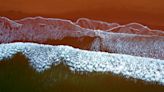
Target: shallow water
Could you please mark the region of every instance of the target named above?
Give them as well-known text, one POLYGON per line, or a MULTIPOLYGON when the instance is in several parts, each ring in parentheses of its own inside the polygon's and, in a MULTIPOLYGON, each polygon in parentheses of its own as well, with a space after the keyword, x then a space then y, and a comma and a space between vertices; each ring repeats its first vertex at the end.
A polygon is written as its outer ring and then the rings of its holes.
POLYGON ((61 92, 93 92, 91 91, 98 92, 110 92, 108 91, 115 92, 120 92, 118 91, 125 92, 163 92, 164 90, 164 86, 155 83, 151 83, 140 81, 142 80, 127 79, 124 77, 119 76, 108 73, 80 73, 76 72, 76 73, 70 71, 67 67, 62 64, 53 67, 41 73, 36 72, 28 63, 26 58, 20 54, 16 54, 12 59, 5 60, 1 62, 0 63, 0 92, 51 92, 56 92, 54 91, 61 92))

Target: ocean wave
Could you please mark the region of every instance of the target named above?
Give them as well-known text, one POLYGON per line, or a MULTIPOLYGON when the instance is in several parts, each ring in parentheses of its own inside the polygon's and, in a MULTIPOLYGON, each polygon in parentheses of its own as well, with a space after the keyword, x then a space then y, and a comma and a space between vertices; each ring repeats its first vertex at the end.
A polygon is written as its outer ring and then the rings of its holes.
POLYGON ((63 45, 56 46, 48 45, 33 43, 25 43, 19 42, 17 43, 0 44, 0 60, 2 60, 10 58, 17 53, 21 53, 27 57, 31 66, 39 72, 42 72, 47 69, 51 68, 52 65, 55 66, 61 63, 62 63, 69 67, 69 69, 73 71, 94 72, 110 72, 116 74, 121 74, 125 76, 143 80, 147 81, 156 82, 163 84, 164 84, 164 60, 163 60, 148 58, 134 56, 121 54, 115 54, 104 52, 98 52, 92 51, 82 50, 68 46, 61 46, 63 45))
POLYGON ((0 43, 24 42, 33 42, 52 45, 67 45, 75 47, 80 49, 91 50, 99 51, 116 53, 133 55, 138 56, 154 58, 159 59, 164 59, 164 42, 163 31, 157 30, 153 30, 149 28, 138 23, 130 23, 125 25, 121 25, 116 23, 109 23, 100 21, 90 20, 85 18, 81 18, 79 19, 75 22, 68 20, 53 18, 33 17, 28 17, 23 19, 17 20, 11 20, 5 17, 0 17, 0 43))
POLYGON ((110 23, 101 21, 93 20, 85 18, 79 18, 76 22, 76 24, 84 28, 95 30, 102 30, 107 32, 122 33, 132 34, 145 35, 153 35, 164 36, 164 32, 160 30, 155 30, 151 29, 148 27, 144 25, 137 23, 133 22, 135 23, 124 24, 126 25, 121 25, 117 23, 110 23))

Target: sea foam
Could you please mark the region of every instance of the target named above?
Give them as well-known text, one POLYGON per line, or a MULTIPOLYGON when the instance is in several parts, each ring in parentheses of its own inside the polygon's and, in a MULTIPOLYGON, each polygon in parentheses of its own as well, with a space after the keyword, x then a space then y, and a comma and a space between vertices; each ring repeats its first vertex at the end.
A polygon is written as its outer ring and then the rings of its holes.
POLYGON ((116 54, 104 52, 100 52, 83 50, 78 49, 68 46, 64 46, 60 45, 56 46, 48 45, 33 43, 28 43, 16 42, 18 43, 14 43, 0 44, 0 59, 1 61, 5 59, 12 58, 14 54, 19 53, 21 53, 27 57, 30 65, 39 72, 42 72, 47 69, 51 68, 52 65, 55 66, 61 63, 62 63, 69 67, 69 69, 73 71, 90 72, 108 72, 116 74, 120 74, 125 76, 143 80, 148 81, 157 82, 161 84, 164 84, 164 60, 155 59, 142 57, 120 54, 116 54))

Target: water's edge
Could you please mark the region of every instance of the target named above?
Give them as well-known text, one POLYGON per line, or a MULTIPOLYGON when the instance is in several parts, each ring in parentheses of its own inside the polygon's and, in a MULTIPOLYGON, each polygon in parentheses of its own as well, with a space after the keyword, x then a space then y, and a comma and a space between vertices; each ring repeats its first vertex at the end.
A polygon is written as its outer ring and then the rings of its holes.
POLYGON ((76 49, 72 47, 68 46, 61 46, 63 45, 58 46, 46 45, 42 44, 30 43, 22 43, 20 42, 18 43, 0 44, 0 60, 2 60, 7 59, 13 57, 16 53, 21 53, 27 57, 30 65, 39 72, 44 71, 50 68, 51 68, 52 65, 55 66, 62 63, 67 66, 68 66, 71 71, 75 71, 94 72, 110 72, 116 74, 120 74, 124 76, 139 79, 146 81, 157 82, 161 84, 164 84, 164 60, 163 60, 148 58, 134 56, 119 54, 112 54, 104 52, 97 52, 84 50, 76 49))

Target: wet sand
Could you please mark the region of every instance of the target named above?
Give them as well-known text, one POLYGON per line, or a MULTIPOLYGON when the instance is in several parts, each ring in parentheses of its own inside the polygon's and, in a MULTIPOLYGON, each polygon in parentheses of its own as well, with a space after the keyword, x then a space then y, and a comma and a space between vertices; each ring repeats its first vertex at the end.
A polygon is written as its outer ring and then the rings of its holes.
MULTIPOLYGON (((79 18, 83 17, 92 19, 96 20, 100 20, 108 22, 114 22, 122 24, 125 24, 133 22, 137 22, 148 26, 152 29, 159 29, 164 30, 164 0, 135 0, 131 1, 127 0, 66 0, 25 0, 0 0, 0 16, 5 16, 11 19, 19 19, 31 16, 39 16, 56 18, 69 19, 75 22, 79 18)), ((22 92, 20 91, 27 92, 55 92, 53 91, 62 92, 93 92, 91 91, 98 92, 157 92, 164 92, 164 86, 155 83, 151 83, 140 81, 142 80, 127 79, 123 77, 117 75, 97 73, 83 73, 85 74, 75 73, 71 72, 66 66, 62 65, 57 66, 50 69, 42 73, 39 73, 34 70, 28 65, 27 60, 23 55, 18 54, 14 58, 6 60, 0 63, 0 92, 22 92)))

